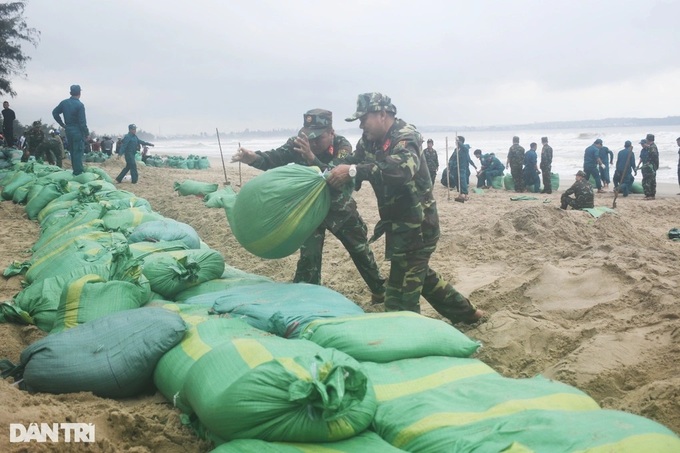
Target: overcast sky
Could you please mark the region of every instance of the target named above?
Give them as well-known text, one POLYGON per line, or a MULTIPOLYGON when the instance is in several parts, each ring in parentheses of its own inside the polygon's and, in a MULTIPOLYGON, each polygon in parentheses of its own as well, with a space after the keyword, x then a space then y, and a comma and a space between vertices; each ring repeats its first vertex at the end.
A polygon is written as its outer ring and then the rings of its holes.
POLYGON ((24 50, 32 59, 26 67, 27 77, 12 79, 17 98, 7 98, 23 125, 40 118, 51 123, 51 110, 68 95, 69 84, 80 83, 90 129, 100 133, 125 133, 129 122, 156 135, 225 131, 260 130, 301 127, 303 111, 318 107, 333 110, 336 130, 356 126, 341 121, 355 110, 357 93, 379 91, 389 95, 398 109, 398 116, 418 126, 476 126, 617 117, 661 117, 680 114, 680 1, 662 0, 480 0, 468 1, 308 0, 143 0, 29 0, 25 13, 28 25, 42 32, 37 49, 24 43, 24 50))

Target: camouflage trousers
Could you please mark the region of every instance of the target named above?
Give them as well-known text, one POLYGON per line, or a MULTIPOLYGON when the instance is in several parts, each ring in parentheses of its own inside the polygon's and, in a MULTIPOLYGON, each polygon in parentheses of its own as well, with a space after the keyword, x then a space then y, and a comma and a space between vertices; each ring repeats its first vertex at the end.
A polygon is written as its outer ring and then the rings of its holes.
MULTIPOLYGON (((368 243, 367 234, 367 227, 360 216, 350 216, 347 220, 334 234, 341 242, 349 253, 357 269, 372 293, 385 293, 385 279, 381 275, 373 253, 368 243)), ((314 231, 312 235, 302 245, 295 275, 294 282, 302 282, 320 285, 323 249, 327 227, 322 225, 314 231)))
POLYGON ((651 164, 645 164, 641 167, 642 177, 642 185, 645 197, 655 197, 656 191, 656 172, 651 164))
POLYGON ((420 298, 421 294, 437 312, 454 323, 471 320, 477 308, 472 304, 438 273, 429 267, 429 260, 433 250, 427 248, 420 251, 403 254, 391 259, 391 268, 386 290, 385 311, 409 311, 420 313, 420 298))
POLYGON ((515 192, 522 192, 525 190, 525 186, 523 174, 523 169, 521 165, 511 165, 511 173, 514 185, 515 192))
POLYGON ((544 188, 544 192, 549 193, 553 192, 552 191, 551 170, 551 166, 543 166, 539 168, 541 168, 541 172, 542 180, 544 188))

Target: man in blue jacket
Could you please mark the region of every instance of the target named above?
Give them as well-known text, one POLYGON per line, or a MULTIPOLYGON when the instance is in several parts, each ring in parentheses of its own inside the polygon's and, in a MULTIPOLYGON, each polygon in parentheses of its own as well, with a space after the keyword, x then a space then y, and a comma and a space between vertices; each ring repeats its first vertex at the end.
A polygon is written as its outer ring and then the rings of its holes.
POLYGON ((584 161, 583 170, 585 174, 585 180, 588 181, 591 176, 594 178, 597 190, 597 193, 603 193, 599 171, 599 167, 604 165, 603 164, 600 158, 600 149, 604 142, 598 138, 593 144, 586 148, 584 155, 584 161))
POLYGON ((138 174, 135 156, 137 151, 141 145, 154 147, 154 144, 139 139, 136 134, 137 126, 134 124, 130 124, 128 128, 129 132, 125 136, 122 141, 121 146, 122 152, 125 158, 126 165, 116 179, 117 183, 121 183, 124 177, 127 173, 129 171, 131 175, 131 183, 136 184, 138 180, 138 174))
POLYGON ((635 158, 631 141, 625 141, 624 148, 617 153, 616 168, 614 178, 615 190, 622 193, 624 197, 627 197, 634 181, 633 171, 637 175, 635 160, 635 158))
POLYGON ((80 174, 84 171, 83 160, 85 141, 89 134, 87 125, 84 104, 80 101, 81 91, 80 85, 73 85, 69 88, 71 97, 62 101, 52 112, 53 117, 58 124, 66 131, 67 142, 69 143, 73 173, 74 177, 80 174), (63 114, 63 120, 59 116, 63 114))

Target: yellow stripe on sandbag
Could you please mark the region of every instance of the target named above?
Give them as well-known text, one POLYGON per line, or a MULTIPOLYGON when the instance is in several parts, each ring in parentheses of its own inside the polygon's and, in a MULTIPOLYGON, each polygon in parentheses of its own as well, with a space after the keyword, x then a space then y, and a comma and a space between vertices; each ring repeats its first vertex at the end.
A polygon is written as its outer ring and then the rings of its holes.
POLYGON ((483 412, 437 413, 432 414, 405 428, 397 435, 392 444, 399 448, 409 443, 422 435, 437 429, 454 426, 461 426, 485 420, 509 415, 530 410, 542 410, 553 411, 557 410, 568 411, 581 411, 602 410, 590 396, 565 393, 554 394, 530 399, 512 400, 501 403, 483 412))
POLYGON ((395 399, 400 397, 417 393, 439 387, 448 383, 467 378, 476 376, 497 373, 492 368, 481 362, 467 365, 452 367, 446 369, 420 378, 392 384, 374 385, 377 401, 383 402, 395 399))
POLYGON ((203 341, 195 325, 188 330, 185 337, 181 342, 181 346, 186 355, 195 361, 196 361, 208 352, 212 350, 212 347, 203 341))
POLYGON ((264 363, 274 360, 273 355, 260 343, 257 340, 241 338, 232 339, 232 342, 237 351, 248 367, 252 369, 264 363))
POLYGON ((184 322, 193 327, 208 319, 208 315, 204 316, 188 314, 182 313, 179 307, 175 303, 165 304, 161 307, 167 310, 172 311, 180 315, 184 322))
POLYGON ((612 452, 621 453, 636 453, 643 452, 666 453, 676 453, 680 451, 680 439, 672 435, 657 433, 650 433, 648 434, 641 434, 629 436, 616 442, 601 445, 577 451, 573 453, 608 453, 612 452))
POLYGON ((288 240, 292 234, 297 228, 299 222, 295 221, 315 203, 318 196, 326 188, 325 184, 319 184, 317 188, 305 199, 303 203, 299 204, 290 212, 285 221, 281 223, 279 227, 265 236, 256 241, 252 242, 249 246, 256 254, 260 254, 269 251, 278 247, 284 242, 288 240))
POLYGON ((82 293, 85 285, 89 283, 104 282, 106 281, 100 276, 95 274, 88 274, 71 283, 68 285, 66 295, 64 310, 65 310, 64 323, 64 329, 69 329, 78 325, 78 315, 82 293))
MULTIPOLYGON (((94 242, 103 237, 113 235, 109 232, 93 232, 85 235, 76 237, 69 239, 66 243, 44 256, 37 260, 33 263, 31 263, 31 267, 39 265, 45 261, 52 258, 54 256, 59 254, 69 247, 75 242, 79 240, 90 240, 94 242)), ((85 252, 89 254, 89 251, 85 252)))
POLYGON ((329 441, 334 441, 346 439, 357 434, 355 429, 348 421, 346 417, 341 417, 341 418, 327 422, 327 426, 329 430, 329 441))
POLYGON ((309 370, 308 370, 302 366, 292 358, 278 358, 277 361, 283 365, 286 370, 292 373, 300 379, 308 382, 312 380, 312 376, 309 370))

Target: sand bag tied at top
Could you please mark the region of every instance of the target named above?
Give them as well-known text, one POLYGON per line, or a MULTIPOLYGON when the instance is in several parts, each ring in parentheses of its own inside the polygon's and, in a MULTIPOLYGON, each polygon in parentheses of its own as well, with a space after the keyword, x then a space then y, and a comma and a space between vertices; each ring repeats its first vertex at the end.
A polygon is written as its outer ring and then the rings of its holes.
POLYGON ((350 438, 364 431, 370 425, 376 410, 375 395, 371 384, 358 362, 340 351, 326 349, 305 340, 291 340, 272 336, 261 338, 237 338, 217 346, 200 358, 189 370, 183 389, 186 399, 211 437, 224 441, 239 438, 251 438, 272 441, 295 442, 328 442, 350 438))
POLYGON ((233 233, 239 243, 251 253, 262 258, 275 259, 286 257, 295 252, 318 226, 322 223, 329 211, 330 205, 330 191, 323 176, 317 167, 309 167, 291 164, 272 169, 263 173, 246 183, 233 200, 224 199, 226 214, 233 233))

